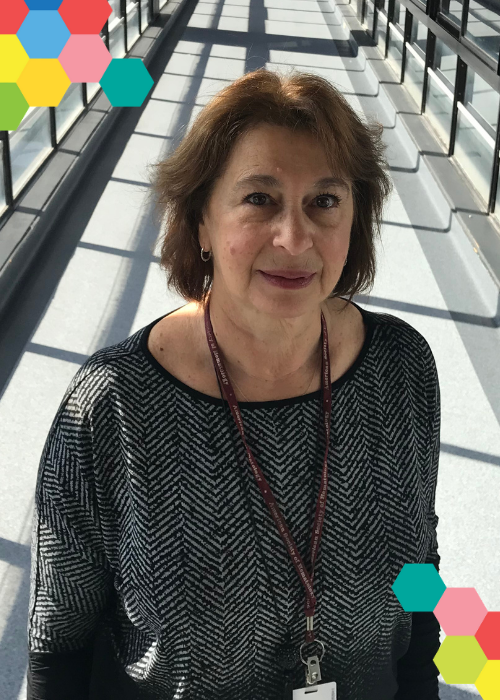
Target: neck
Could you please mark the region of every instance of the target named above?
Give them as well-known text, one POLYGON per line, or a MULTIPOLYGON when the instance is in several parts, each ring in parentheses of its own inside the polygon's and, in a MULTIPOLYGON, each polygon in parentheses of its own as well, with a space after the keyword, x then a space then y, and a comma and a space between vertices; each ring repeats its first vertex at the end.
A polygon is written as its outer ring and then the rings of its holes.
POLYGON ((215 336, 223 357, 224 364, 233 380, 261 386, 272 387, 290 381, 303 380, 306 375, 309 381, 314 368, 320 370, 321 326, 321 312, 322 310, 328 323, 328 309, 325 303, 320 304, 314 310, 308 309, 304 314, 287 317, 266 314, 250 305, 240 308, 230 300, 222 301, 212 294, 210 301, 210 316, 215 336))

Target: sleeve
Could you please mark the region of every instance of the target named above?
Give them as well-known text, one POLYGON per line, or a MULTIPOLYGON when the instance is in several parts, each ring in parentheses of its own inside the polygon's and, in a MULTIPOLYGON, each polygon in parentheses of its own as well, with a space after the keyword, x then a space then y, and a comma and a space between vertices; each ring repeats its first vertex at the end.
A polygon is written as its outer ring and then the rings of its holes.
POLYGON ((30 596, 28 619, 28 670, 27 674, 28 700, 87 700, 90 680, 92 647, 100 616, 106 606, 113 584, 113 575, 105 554, 94 480, 91 417, 83 407, 82 392, 69 389, 54 420, 45 444, 38 471, 32 529, 31 555, 30 596))
MULTIPOLYGON (((440 625, 433 612, 413 612, 410 644, 407 653, 397 662, 397 671, 399 688, 393 700, 439 700, 439 688, 438 681, 439 671, 433 660, 440 646, 440 625)), ((428 520, 431 536, 426 563, 432 563, 439 573, 440 557, 438 553, 437 526, 439 519, 435 512, 435 497, 437 485, 440 447, 440 428, 441 420, 439 380, 435 363, 431 350, 427 345, 429 357, 429 369, 425 386, 429 406, 430 448, 429 470, 426 479, 428 510, 428 520)))

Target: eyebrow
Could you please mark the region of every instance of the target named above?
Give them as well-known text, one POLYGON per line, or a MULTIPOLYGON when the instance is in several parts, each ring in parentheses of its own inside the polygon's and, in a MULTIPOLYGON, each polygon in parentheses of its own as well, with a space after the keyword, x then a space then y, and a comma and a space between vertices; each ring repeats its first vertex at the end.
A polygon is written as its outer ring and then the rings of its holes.
MULTIPOLYGON (((233 189, 235 191, 248 186, 253 183, 257 183, 269 187, 279 187, 282 183, 277 179, 274 176, 262 174, 254 174, 244 177, 238 181, 233 189)), ((350 189, 347 181, 340 177, 326 177, 315 182, 313 186, 315 188, 325 188, 333 185, 345 189, 348 193, 350 189)))

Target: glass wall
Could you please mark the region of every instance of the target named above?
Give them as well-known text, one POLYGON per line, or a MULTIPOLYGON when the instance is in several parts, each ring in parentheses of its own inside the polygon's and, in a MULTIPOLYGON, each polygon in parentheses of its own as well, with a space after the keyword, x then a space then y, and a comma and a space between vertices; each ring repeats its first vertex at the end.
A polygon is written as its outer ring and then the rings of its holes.
POLYGON ((394 24, 398 25, 404 35, 405 18, 406 14, 406 8, 403 4, 398 1, 400 0, 395 0, 394 20, 394 24))
POLYGON ((440 10, 448 19, 459 27, 461 26, 462 11, 463 9, 462 0, 441 0, 440 6, 440 10))
POLYGON ((453 93, 436 73, 432 69, 428 71, 428 78, 425 113, 443 144, 446 150, 449 150, 453 107, 453 93))
POLYGON ((463 106, 459 104, 455 150, 454 156, 475 188, 485 201, 488 201, 492 171, 495 141, 473 118, 463 106))
MULTIPOLYGON (((15 199, 34 176, 54 149, 85 109, 84 105, 82 85, 74 83, 70 85, 59 105, 55 108, 41 107, 30 107, 17 130, 3 133, 10 152, 10 178, 6 179, 12 182, 12 192, 15 199), (51 112, 56 118, 51 120, 51 112)), ((125 26, 127 30, 128 48, 133 45, 147 28, 151 20, 148 0, 129 0, 127 4, 125 16, 121 16, 121 0, 108 0, 112 10, 106 26, 100 34, 104 42, 109 33, 109 47, 111 55, 116 58, 125 57, 125 26), (141 10, 141 21, 139 24, 139 6, 141 10)), ((0 138, 0 215, 10 212, 15 203, 6 204, 5 182, 3 160, 4 143, 0 138)), ((101 89, 99 83, 88 83, 86 87, 87 104, 91 102, 101 89)), ((159 4, 160 9, 166 4, 167 0, 161 0, 159 4)))
POLYGON ((130 49, 140 36, 139 21, 139 17, 138 2, 130 2, 127 7, 127 37, 128 51, 130 49))
POLYGON ((425 62, 420 56, 416 55, 415 51, 411 46, 407 46, 407 50, 405 71, 404 82, 406 87, 420 109, 422 101, 422 96, 425 68, 425 62))
POLYGON ((363 25, 367 32, 371 35, 373 35, 373 30, 375 14, 375 10, 373 2, 370 0, 366 0, 365 19, 363 25))
POLYGON ((467 77, 464 104, 472 114, 490 134, 494 138, 498 119, 499 101, 499 94, 484 81, 479 75, 469 68, 467 72, 467 77))
MULTIPOLYGON (((433 2, 421 0, 395 0, 393 20, 388 23, 389 0, 367 0, 367 11, 364 24, 365 29, 369 34, 375 20, 377 27, 374 38, 378 49, 385 55, 386 35, 389 31, 387 61, 399 79, 403 76, 404 86, 419 107, 424 103, 424 114, 442 145, 444 153, 452 155, 483 201, 486 212, 491 214, 490 191, 497 192, 498 209, 495 213, 500 221, 500 189, 493 165, 499 156, 495 149, 500 111, 500 76, 497 72, 500 50, 500 0, 469 0, 467 4, 467 22, 462 22, 463 0, 439 0, 437 16, 433 14, 435 7, 433 2), (411 18, 411 33, 404 52, 404 32, 407 18, 411 18), (416 2, 426 14, 426 18, 412 14, 416 2), (457 43, 462 46, 458 52, 457 43)), ((359 15, 362 0, 351 0, 359 15)))
POLYGON ((77 117, 81 114, 83 108, 82 89, 81 84, 77 83, 72 83, 61 101, 58 107, 55 108, 56 118, 56 130, 57 140, 60 141, 64 135, 74 122, 77 117))
POLYGON ((465 36, 476 44, 480 49, 493 58, 496 63, 498 61, 500 42, 500 4, 495 0, 484 0, 481 3, 476 0, 469 0, 469 4, 467 20, 467 27, 465 36))
POLYGON ((26 116, 17 130, 9 132, 10 155, 14 198, 26 183, 50 153, 52 149, 51 141, 49 107, 32 107, 28 111, 26 116))
POLYGON ((416 49, 417 53, 423 58, 425 58, 426 49, 427 45, 427 41, 428 29, 423 23, 418 21, 415 17, 413 17, 411 37, 411 43, 412 47, 416 49))
POLYGON ((433 65, 434 71, 450 90, 454 90, 457 65, 458 56, 437 37, 433 65))
POLYGON ((388 54, 387 58, 391 67, 400 79, 402 64, 403 40, 401 33, 391 24, 389 24, 389 37, 388 54))
POLYGON ((0 213, 2 213, 6 206, 6 200, 4 186, 4 180, 3 157, 3 143, 4 142, 0 141, 0 213))

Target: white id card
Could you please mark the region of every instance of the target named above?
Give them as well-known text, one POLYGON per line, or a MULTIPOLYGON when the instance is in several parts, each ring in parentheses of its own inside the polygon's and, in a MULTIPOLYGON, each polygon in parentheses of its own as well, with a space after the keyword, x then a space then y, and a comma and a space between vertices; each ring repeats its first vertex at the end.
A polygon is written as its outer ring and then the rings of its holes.
POLYGON ((337 687, 336 682, 330 682, 293 690, 293 700, 337 700, 337 687))

